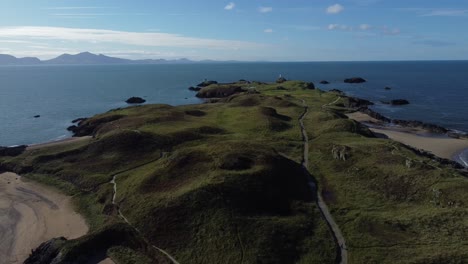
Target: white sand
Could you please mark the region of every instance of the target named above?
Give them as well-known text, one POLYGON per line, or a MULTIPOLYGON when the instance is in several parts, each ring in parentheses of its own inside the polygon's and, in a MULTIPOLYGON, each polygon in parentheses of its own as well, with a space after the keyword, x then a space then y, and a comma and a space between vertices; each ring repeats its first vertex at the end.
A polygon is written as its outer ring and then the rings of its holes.
MULTIPOLYGON (((468 140, 464 139, 458 139, 447 137, 437 137, 423 136, 420 134, 430 134, 429 132, 422 129, 414 128, 393 128, 379 127, 377 128, 370 128, 371 131, 385 135, 391 139, 397 141, 415 148, 424 150, 433 154, 439 157, 453 160, 456 155, 468 147, 468 140)), ((360 112, 355 112, 346 116, 359 122, 368 122, 377 125, 383 124, 382 122, 360 112)))
POLYGON ((2 173, 0 179, 0 263, 21 263, 28 257, 32 250, 38 247, 41 243, 53 238, 62 236, 71 239, 77 238, 84 235, 88 232, 88 227, 83 217, 82 217, 73 210, 69 197, 58 192, 50 188, 37 183, 22 180, 21 177, 13 173, 2 173))

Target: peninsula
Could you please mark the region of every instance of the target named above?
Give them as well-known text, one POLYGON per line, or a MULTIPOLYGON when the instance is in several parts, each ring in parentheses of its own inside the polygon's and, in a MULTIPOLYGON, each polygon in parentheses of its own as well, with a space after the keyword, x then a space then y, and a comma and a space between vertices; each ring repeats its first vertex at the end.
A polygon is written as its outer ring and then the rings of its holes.
POLYGON ((76 209, 86 220, 89 230, 87 234, 79 238, 49 240, 41 245, 28 259, 26 263, 69 263, 106 260, 118 263, 406 263, 461 263, 468 258, 467 231, 468 172, 462 167, 393 140, 379 136, 380 132, 369 128, 357 111, 362 108, 361 101, 335 91, 325 92, 311 83, 283 80, 270 83, 245 81, 222 83, 211 82, 194 89, 199 97, 207 99, 205 104, 176 106, 164 105, 142 105, 108 111, 90 118, 80 119, 72 129, 78 139, 26 148, 24 152, 0 157, 0 171, 13 172, 31 180, 54 186, 70 196, 76 209))

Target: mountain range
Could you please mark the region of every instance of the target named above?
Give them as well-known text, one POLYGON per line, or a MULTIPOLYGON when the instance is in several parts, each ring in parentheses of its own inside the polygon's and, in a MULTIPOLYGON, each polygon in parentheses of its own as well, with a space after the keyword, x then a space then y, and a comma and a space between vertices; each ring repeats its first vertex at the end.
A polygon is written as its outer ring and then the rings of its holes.
MULTIPOLYGON (((17 58, 11 55, 4 54, 0 54, 0 65, 89 65, 112 64, 157 64, 180 63, 192 63, 196 62, 185 58, 173 60, 158 59, 154 59, 134 60, 112 57, 101 54, 97 55, 89 52, 83 52, 78 54, 73 55, 69 54, 63 54, 55 58, 48 60, 41 60, 37 58, 33 57, 17 58)), ((209 61, 202 61, 205 62, 211 62, 209 61)))

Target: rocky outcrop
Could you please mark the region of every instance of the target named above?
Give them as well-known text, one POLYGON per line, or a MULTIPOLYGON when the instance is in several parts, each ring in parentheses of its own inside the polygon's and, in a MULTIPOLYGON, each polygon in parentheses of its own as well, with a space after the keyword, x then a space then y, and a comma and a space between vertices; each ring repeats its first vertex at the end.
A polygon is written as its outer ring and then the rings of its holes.
POLYGON ((333 145, 332 149, 331 153, 332 151, 333 158, 337 160, 346 161, 350 156, 350 147, 342 145, 333 145))
POLYGON ((332 89, 328 91, 331 92, 337 93, 341 95, 344 95, 344 92, 338 89, 332 89))
POLYGON ((360 77, 351 77, 353 78, 348 78, 343 81, 346 83, 351 83, 353 84, 358 83, 362 83, 366 82, 366 80, 360 77))
POLYGON ((287 81, 287 79, 283 77, 279 77, 276 81, 276 83, 283 83, 287 81))
POLYGON ((319 84, 329 84, 329 82, 325 80, 323 80, 319 82, 321 83, 319 84))
POLYGON ((40 118, 42 116, 38 115, 35 115, 34 118, 40 118))
POLYGON ((196 86, 201 88, 209 86, 213 84, 218 84, 218 82, 216 81, 210 80, 207 80, 203 81, 204 82, 198 84, 198 85, 196 86))
POLYGON ((61 263, 56 259, 63 245, 67 240, 62 237, 58 238, 55 238, 45 242, 40 245, 37 249, 33 250, 31 254, 24 262, 24 264, 40 264, 61 263))
POLYGON ((88 136, 93 135, 98 130, 100 126, 106 123, 118 120, 119 119, 125 117, 122 115, 109 115, 111 116, 100 117, 102 118, 82 119, 77 125, 73 125, 67 128, 68 131, 72 132, 74 137, 88 136))
POLYGON ((371 101, 354 97, 347 97, 346 96, 347 100, 345 100, 345 107, 350 108, 361 108, 366 107, 373 104, 371 101))
POLYGON ((221 98, 230 96, 234 94, 239 93, 244 91, 241 86, 233 85, 221 85, 223 86, 211 87, 206 87, 201 89, 196 95, 197 97, 202 98, 221 98))
POLYGON ((27 146, 25 145, 19 145, 21 146, 7 147, 1 147, 0 145, 0 156, 17 156, 21 154, 25 151, 27 146))
POLYGON ((434 124, 425 123, 420 121, 412 120, 403 120, 393 119, 391 122, 394 124, 406 127, 410 127, 419 128, 425 129, 433 133, 442 134, 448 133, 448 129, 445 128, 434 124))
POLYGON ((306 89, 310 89, 311 90, 315 89, 315 87, 314 83, 310 82, 309 82, 307 83, 306 84, 306 89))
POLYGON ((194 87, 192 86, 187 89, 191 91, 196 91, 197 92, 201 90, 203 88, 199 87, 194 87))
POLYGON ((126 103, 131 104, 141 104, 145 102, 146 102, 146 100, 142 98, 138 97, 132 97, 128 99, 127 98, 126 103))

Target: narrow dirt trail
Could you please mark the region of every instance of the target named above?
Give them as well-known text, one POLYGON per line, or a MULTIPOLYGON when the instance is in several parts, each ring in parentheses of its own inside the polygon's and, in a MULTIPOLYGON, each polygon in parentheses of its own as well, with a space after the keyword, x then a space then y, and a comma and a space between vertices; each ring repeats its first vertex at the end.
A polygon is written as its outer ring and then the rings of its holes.
MULTIPOLYGON (((310 185, 314 192, 317 196, 317 204, 326 222, 333 234, 335 242, 336 242, 339 249, 337 251, 339 254, 337 258, 337 262, 341 264, 348 264, 348 252, 345 239, 340 229, 336 223, 330 212, 328 207, 324 201, 322 196, 318 190, 315 182, 311 181, 310 185)), ((302 163, 301 164, 306 171, 308 171, 308 167, 309 141, 306 129, 305 130, 304 119, 308 114, 309 108, 305 101, 306 100, 302 100, 304 108, 304 113, 300 116, 299 121, 301 129, 302 137, 303 142, 304 142, 302 163)))
MULTIPOLYGON (((146 163, 130 169, 114 174, 112 179, 110 182, 113 186, 114 193, 113 194, 112 200, 112 204, 116 206, 119 216, 130 226, 138 233, 143 237, 144 237, 141 231, 130 223, 130 221, 124 216, 116 202, 117 194, 117 185, 116 180, 117 178, 121 173, 136 169, 149 164, 150 163, 155 161, 151 161, 151 162, 146 163)), ((174 264, 180 264, 177 260, 166 251, 154 245, 150 245, 157 250, 163 254, 174 264)))

